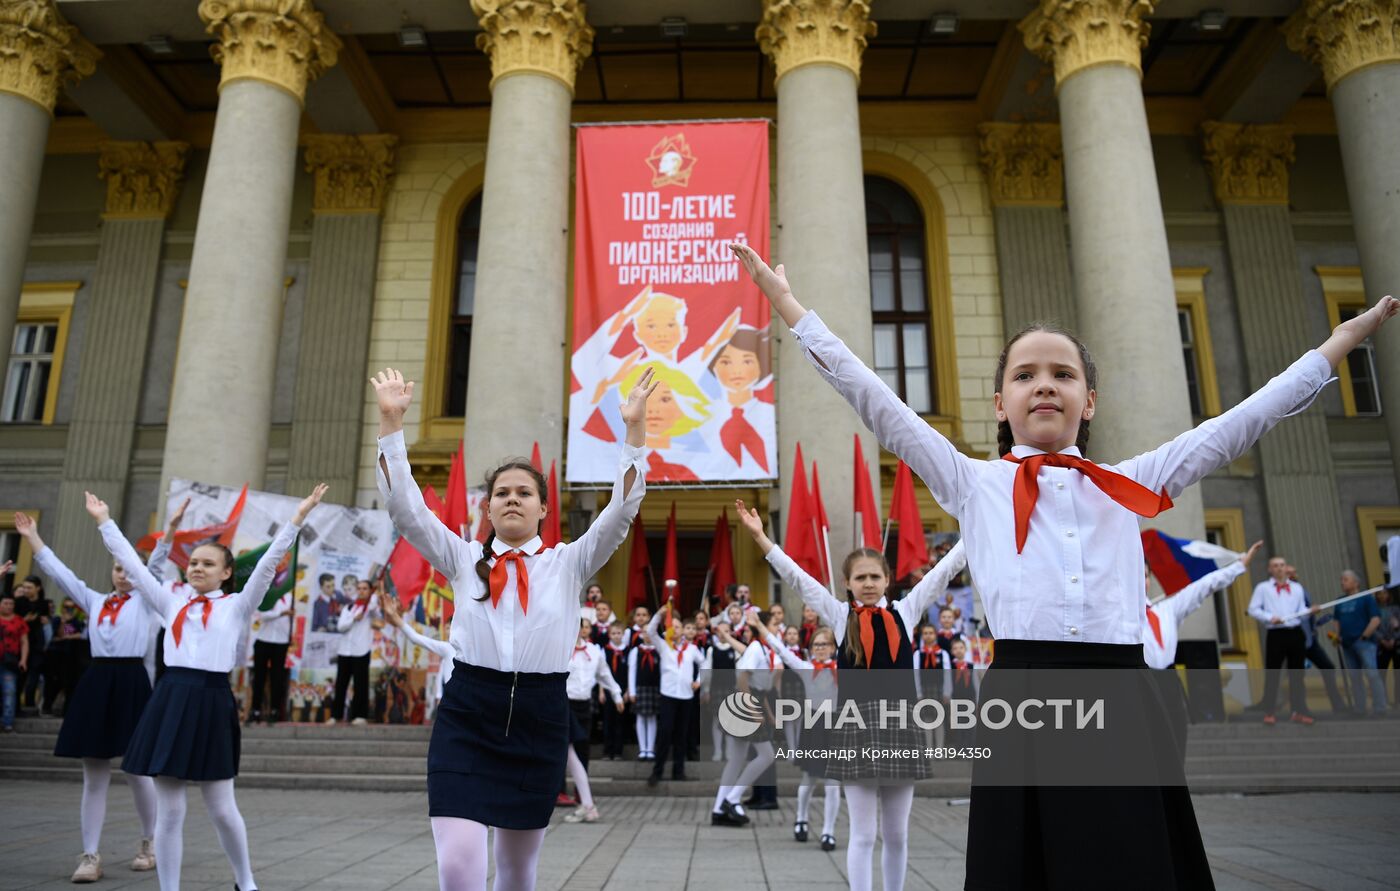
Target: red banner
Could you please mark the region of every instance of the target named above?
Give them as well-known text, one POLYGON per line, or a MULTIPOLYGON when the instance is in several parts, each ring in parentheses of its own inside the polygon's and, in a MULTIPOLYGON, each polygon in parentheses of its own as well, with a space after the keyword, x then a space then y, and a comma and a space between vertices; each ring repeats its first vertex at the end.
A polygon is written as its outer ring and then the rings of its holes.
POLYGON ((615 478, 623 425, 620 408, 627 391, 649 366, 660 383, 647 411, 648 482, 688 483, 776 478, 777 470, 768 304, 726 247, 730 241, 748 242, 762 257, 769 253, 769 174, 767 121, 583 127, 578 129, 572 378, 566 479, 573 483, 608 483, 615 478))

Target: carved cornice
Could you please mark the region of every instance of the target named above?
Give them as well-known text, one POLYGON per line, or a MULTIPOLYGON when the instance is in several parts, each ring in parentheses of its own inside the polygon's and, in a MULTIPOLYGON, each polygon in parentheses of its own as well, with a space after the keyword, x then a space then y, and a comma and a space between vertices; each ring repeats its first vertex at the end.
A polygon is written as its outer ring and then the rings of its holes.
POLYGON ((483 31, 477 36, 477 46, 491 58, 492 86, 503 77, 523 73, 541 74, 560 80, 572 94, 577 72, 592 50, 594 31, 586 19, 587 7, 581 0, 472 0, 471 6, 483 31))
POLYGON ((92 74, 102 54, 60 15, 53 0, 4 0, 0 5, 0 91, 15 94, 31 100, 52 114, 60 87, 92 74))
POLYGON ((210 49, 213 57, 222 67, 220 89, 233 81, 248 79, 260 81, 281 87, 302 102, 309 82, 334 65, 342 44, 338 37, 326 26, 322 15, 316 11, 311 0, 201 0, 198 10, 208 32, 217 39, 210 49))
POLYGON ((847 69, 859 80, 863 53, 869 38, 876 34, 877 26, 870 19, 870 4, 865 0, 767 0, 761 22, 755 33, 761 50, 773 62, 777 80, 796 68, 813 64, 833 65, 847 69))
POLYGON ((983 123, 978 128, 980 139, 980 160, 988 182, 993 204, 997 206, 1063 206, 1064 197, 1062 146, 1059 124, 1043 124, 983 123))
POLYGON ((1329 91, 1346 76, 1370 65, 1400 62, 1400 0, 1306 0, 1302 7, 1289 18, 1284 26, 1288 47, 1322 68, 1329 91))
POLYGON ((362 135, 313 135, 306 137, 306 168, 315 178, 313 211, 317 213, 378 213, 382 210, 389 183, 394 173, 395 149, 399 137, 385 134, 362 135))
POLYGON ((1037 8, 1019 23, 1027 48, 1054 66, 1057 87, 1073 74, 1093 66, 1112 64, 1127 66, 1141 74, 1141 48, 1146 45, 1150 27, 1144 18, 1153 12, 1156 0, 1040 0, 1037 8))
POLYGON ((183 175, 189 144, 181 142, 107 142, 100 145, 99 176, 107 181, 107 198, 103 219, 119 219, 166 218, 172 211, 183 175))
POLYGON ((1210 168, 1217 201, 1221 203, 1248 204, 1287 204, 1289 199, 1289 166, 1294 160, 1294 147, 1291 130, 1283 125, 1254 125, 1208 122, 1203 125, 1204 157, 1210 168))

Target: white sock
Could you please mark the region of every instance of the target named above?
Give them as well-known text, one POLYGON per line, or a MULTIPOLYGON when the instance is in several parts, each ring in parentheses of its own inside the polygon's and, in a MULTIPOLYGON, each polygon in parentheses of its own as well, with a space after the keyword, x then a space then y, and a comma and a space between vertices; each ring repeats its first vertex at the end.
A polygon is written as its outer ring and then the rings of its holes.
POLYGON ((775 760, 774 748, 771 742, 765 741, 752 744, 756 757, 747 763, 740 774, 729 794, 728 799, 732 804, 739 805, 744 789, 754 784, 775 760))
POLYGON ((720 760, 723 756, 723 751, 725 740, 725 735, 721 726, 716 718, 711 724, 712 730, 712 743, 714 748, 714 752, 719 754, 719 758, 713 760, 720 760))
POLYGON ((532 891, 535 887, 539 853, 547 829, 523 830, 508 830, 497 828, 494 832, 494 849, 496 869, 493 885, 494 891, 532 891))
POLYGON ((174 778, 156 776, 153 781, 157 803, 155 850, 158 877, 161 891, 179 891, 183 851, 183 826, 187 809, 186 792, 186 781, 174 778))
POLYGON ((155 834, 157 808, 155 787, 151 777, 127 774, 126 778, 127 784, 131 790, 136 811, 142 827, 142 836, 146 839, 153 839, 155 834))
POLYGON ((227 856, 239 889, 251 889, 256 887, 249 855, 246 825, 236 805, 233 779, 200 783, 204 802, 222 848, 227 856))
POLYGON ((434 838, 439 875, 439 891, 485 891, 488 866, 487 845, 487 827, 480 823, 460 818, 444 817, 431 817, 430 821, 434 838))
MULTIPOLYGON (((730 737, 726 741, 726 762, 721 775, 720 782, 713 809, 715 813, 721 812, 723 802, 729 798, 745 765, 751 743, 730 737)), ((739 796, 742 796, 742 787, 739 787, 739 796)))
POLYGON ((80 821, 84 853, 97 855, 100 851, 100 840, 106 813, 107 797, 111 776, 111 764, 107 759, 82 758, 83 788, 81 800, 80 821))
POLYGON ((645 736, 645 746, 643 750, 646 754, 655 755, 655 747, 657 735, 658 724, 658 720, 657 716, 647 716, 639 719, 643 722, 643 729, 645 736))
POLYGON ((575 784, 580 803, 584 808, 592 807, 594 803, 591 793, 591 789, 587 771, 571 744, 567 751, 567 764, 569 773, 575 784))
POLYGON ((808 822, 810 803, 812 798, 813 786, 811 776, 806 776, 799 786, 796 811, 795 822, 808 822))
POLYGON ((825 780, 825 788, 823 822, 822 834, 834 837, 836 824, 840 809, 841 799, 841 787, 838 781, 831 780, 825 780))

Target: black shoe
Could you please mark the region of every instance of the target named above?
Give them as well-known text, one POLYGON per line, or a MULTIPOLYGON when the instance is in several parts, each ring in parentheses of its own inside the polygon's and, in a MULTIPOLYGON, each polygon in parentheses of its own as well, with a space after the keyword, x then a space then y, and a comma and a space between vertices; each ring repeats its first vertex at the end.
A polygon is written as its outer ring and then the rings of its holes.
POLYGON ((745 825, 750 822, 748 815, 744 812, 742 808, 733 804, 726 799, 721 805, 722 813, 732 821, 729 825, 745 825))
POLYGON ((836 849, 836 841, 835 836, 822 834, 820 843, 822 851, 831 851, 836 849))
POLYGON ((662 779, 662 775, 658 772, 653 772, 647 776, 647 787, 656 787, 662 779))
POLYGON ((711 826, 721 826, 740 827, 744 825, 744 821, 740 821, 723 812, 711 812, 711 826))
POLYGON ((692 750, 688 752, 687 751, 686 760, 691 761, 700 761, 700 755, 698 750, 692 750))
POLYGON ((676 782, 688 782, 693 779, 684 773, 677 774, 673 773, 671 777, 671 781, 676 782))
POLYGON ((257 722, 261 720, 261 712, 250 712, 245 722, 245 726, 252 726, 257 722))
POLYGON ((748 810, 774 810, 779 809, 779 805, 777 801, 767 800, 761 800, 748 805, 748 810))
POLYGON ((793 831, 794 837, 796 841, 806 843, 809 838, 807 821, 798 821, 794 823, 793 831))

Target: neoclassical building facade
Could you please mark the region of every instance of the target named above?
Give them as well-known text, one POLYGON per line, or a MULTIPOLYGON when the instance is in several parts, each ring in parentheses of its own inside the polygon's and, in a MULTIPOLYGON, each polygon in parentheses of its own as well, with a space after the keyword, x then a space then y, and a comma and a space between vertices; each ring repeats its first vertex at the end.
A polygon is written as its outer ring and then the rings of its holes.
MULTIPOLYGON (((1348 317, 1400 285, 1400 45, 1400 4, 1390 0, 1222 0, 1206 11, 1147 0, 985 0, 928 4, 895 0, 683 0, 661 5, 622 0, 424 0, 387 5, 305 0, 166 2, 0 0, 0 334, 6 378, 0 414, 0 544, 26 568, 29 558, 8 528, 13 510, 28 510, 80 574, 102 575, 105 557, 80 504, 85 488, 102 492, 130 533, 153 526, 169 478, 297 492, 324 478, 335 502, 373 506, 376 417, 366 377, 390 364, 421 383, 405 429, 421 480, 441 482, 460 439, 472 481, 496 460, 539 443, 546 461, 563 458, 572 267, 573 125, 634 120, 771 119, 774 247, 800 294, 933 425, 971 456, 995 454, 992 371, 1005 339, 1033 320, 1056 320, 1082 333, 1102 378, 1090 454, 1108 462, 1151 448, 1242 400, 1348 317)), ((1379 542, 1400 529, 1400 334, 1390 331, 1355 355, 1317 405, 1182 497, 1160 526, 1241 549, 1256 537, 1291 559, 1314 590, 1330 594, 1343 567, 1383 581, 1379 542)), ((702 572, 716 515, 737 497, 779 513, 796 443, 821 464, 836 549, 851 538, 852 436, 879 452, 852 412, 814 376, 784 331, 776 340, 780 485, 653 494, 642 512, 654 532, 676 501, 687 570, 702 572)), ((1227 660, 1258 661, 1258 639, 1239 592, 1193 618, 1187 637, 1218 639, 1227 660)), ((603 494, 564 491, 565 533, 585 527, 603 494)), ((739 572, 767 590, 765 564, 736 536, 739 572)), ((920 486, 921 508, 929 530, 957 529, 920 486)), ((886 507, 894 458, 882 454, 877 473, 886 507)), ((625 552, 602 575, 615 588, 625 579, 625 552)))

